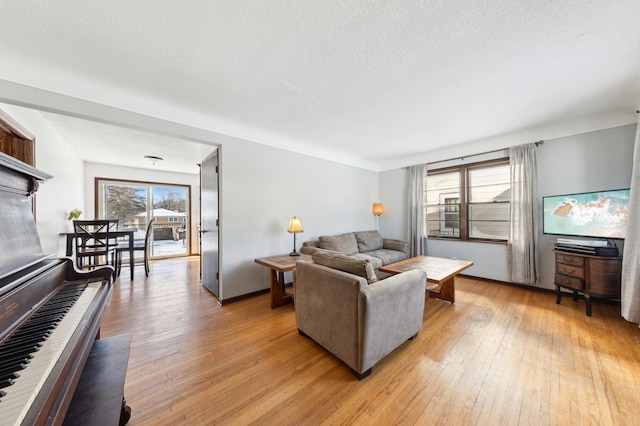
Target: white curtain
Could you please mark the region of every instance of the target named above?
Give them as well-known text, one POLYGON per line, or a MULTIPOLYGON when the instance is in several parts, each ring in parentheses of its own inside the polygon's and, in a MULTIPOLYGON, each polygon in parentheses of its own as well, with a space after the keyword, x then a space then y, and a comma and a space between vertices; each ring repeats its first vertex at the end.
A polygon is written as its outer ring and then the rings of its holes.
POLYGON ((510 162, 510 181, 511 189, 509 229, 508 257, 510 280, 513 282, 527 284, 537 284, 539 276, 539 266, 537 240, 538 236, 538 207, 537 182, 536 145, 533 143, 510 148, 509 152, 510 162))
POLYGON ((630 200, 629 215, 627 224, 628 228, 624 245, 622 265, 621 302, 621 312, 623 317, 628 321, 635 323, 640 323, 640 123, 639 121, 636 131, 634 146, 633 163, 630 190, 630 200))
POLYGON ((424 211, 424 194, 426 184, 425 180, 427 172, 427 165, 409 166, 408 183, 408 234, 407 238, 410 257, 422 255, 427 255, 427 234, 424 211))

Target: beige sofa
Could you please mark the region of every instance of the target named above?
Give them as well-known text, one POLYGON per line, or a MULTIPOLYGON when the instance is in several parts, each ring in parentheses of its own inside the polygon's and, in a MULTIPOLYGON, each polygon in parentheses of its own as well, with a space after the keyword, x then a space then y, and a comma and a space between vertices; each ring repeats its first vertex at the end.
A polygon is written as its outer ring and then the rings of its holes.
POLYGON ((320 236, 318 240, 304 242, 299 251, 304 254, 312 254, 319 250, 327 250, 336 251, 344 254, 362 259, 369 260, 376 270, 382 266, 402 260, 407 259, 407 245, 406 241, 394 239, 384 239, 377 230, 370 231, 353 232, 332 236, 320 236))
POLYGON ((355 258, 334 252, 318 251, 312 255, 313 261, 297 261, 294 280, 295 290, 295 310, 297 326, 300 334, 310 338, 344 362, 360 380, 368 375, 376 363, 406 341, 413 338, 422 327, 425 298, 426 272, 418 270, 413 270, 378 281, 369 260, 355 258))

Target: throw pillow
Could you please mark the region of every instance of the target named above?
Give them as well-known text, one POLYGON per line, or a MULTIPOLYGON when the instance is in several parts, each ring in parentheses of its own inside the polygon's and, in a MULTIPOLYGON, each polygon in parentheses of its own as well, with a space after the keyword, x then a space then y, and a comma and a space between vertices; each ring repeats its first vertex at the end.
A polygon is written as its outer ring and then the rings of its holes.
POLYGON ((358 247, 356 239, 353 233, 348 233, 334 236, 319 236, 320 243, 320 247, 324 249, 331 250, 343 253, 347 255, 353 254, 358 252, 358 247))
POLYGON ((368 284, 372 284, 378 280, 373 266, 369 260, 356 258, 345 255, 335 252, 317 252, 312 255, 312 259, 314 263, 325 266, 345 272, 360 276, 366 279, 368 284))
POLYGON ((378 230, 371 230, 373 231, 354 232, 355 236, 358 246, 359 252, 365 252, 382 249, 383 247, 383 239, 378 230))

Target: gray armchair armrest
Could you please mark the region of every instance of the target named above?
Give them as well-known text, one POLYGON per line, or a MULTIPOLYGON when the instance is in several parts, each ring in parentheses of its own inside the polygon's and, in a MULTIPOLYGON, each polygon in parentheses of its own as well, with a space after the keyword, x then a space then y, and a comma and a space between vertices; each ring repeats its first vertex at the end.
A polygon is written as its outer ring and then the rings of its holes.
POLYGON ((422 329, 425 294, 426 272, 419 270, 412 270, 388 278, 370 285, 360 293, 359 304, 360 320, 363 325, 361 329, 363 333, 359 341, 362 364, 355 369, 362 372, 371 368, 381 359, 422 329))
POLYGON ((385 249, 389 249, 404 252, 402 253, 407 253, 407 242, 403 240, 393 239, 383 239, 383 248, 385 249))

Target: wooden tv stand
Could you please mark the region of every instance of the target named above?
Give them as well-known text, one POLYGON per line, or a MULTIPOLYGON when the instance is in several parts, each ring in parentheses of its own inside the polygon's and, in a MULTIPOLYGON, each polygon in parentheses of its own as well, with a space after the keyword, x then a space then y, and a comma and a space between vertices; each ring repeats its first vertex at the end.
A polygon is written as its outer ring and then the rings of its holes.
POLYGON ((557 297, 556 303, 561 304, 561 288, 566 288, 573 291, 573 300, 576 301, 579 293, 583 294, 586 302, 586 315, 591 317, 591 297, 607 299, 619 299, 621 292, 621 272, 622 258, 590 255, 566 252, 555 249, 555 285, 557 297))

